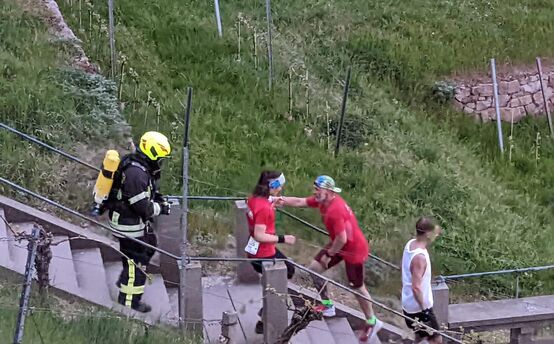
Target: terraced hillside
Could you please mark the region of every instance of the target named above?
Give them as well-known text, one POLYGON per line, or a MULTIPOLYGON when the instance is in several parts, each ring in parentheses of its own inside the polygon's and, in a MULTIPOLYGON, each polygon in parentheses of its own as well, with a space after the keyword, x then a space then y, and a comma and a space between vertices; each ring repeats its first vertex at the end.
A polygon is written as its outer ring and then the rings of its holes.
MULTIPOLYGON (((554 5, 547 1, 413 1, 409 4, 396 1, 290 1, 273 3, 273 45, 275 75, 273 91, 268 91, 264 6, 261 2, 246 0, 222 3, 224 37, 218 38, 212 2, 163 0, 153 3, 124 0, 116 1, 117 47, 120 52, 118 74, 124 74, 121 89, 124 115, 135 135, 152 128, 168 133, 176 147, 182 141, 182 106, 188 84, 194 87, 191 154, 191 177, 220 187, 192 182, 191 193, 198 194, 249 192, 262 166, 282 169, 288 176, 287 194, 309 193, 314 176, 325 173, 335 176, 373 243, 375 253, 397 262, 404 242, 411 234, 414 219, 423 213, 437 215, 447 230, 435 249, 436 273, 452 273, 534 265, 550 262, 551 219, 552 150, 543 120, 527 120, 514 129, 515 152, 512 162, 498 158, 493 125, 475 124, 429 98, 433 83, 455 74, 487 70, 486 60, 494 56, 502 63, 530 63, 536 55, 553 56, 553 47, 547 43, 554 32, 554 5), (332 154, 345 71, 351 64, 353 75, 343 147, 337 159, 332 154), (541 130, 543 139, 537 146, 536 133, 541 130)), ((50 79, 59 74, 58 50, 48 44, 38 21, 22 15, 23 21, 2 21, 3 30, 21 30, 28 39, 15 35, 1 35, 5 65, 0 84, 6 96, 1 104, 2 120, 28 130, 50 142, 75 152, 74 141, 98 148, 105 134, 86 131, 88 121, 79 121, 73 131, 52 124, 57 117, 70 122, 93 113, 77 96, 50 79), (24 94, 30 106, 16 105, 24 94)), ((61 10, 90 56, 108 76, 109 68, 105 1, 60 1, 61 10)), ((0 159, 6 174, 13 177, 21 170, 42 169, 28 162, 28 157, 41 153, 15 146, 0 159)), ((164 192, 180 193, 180 162, 178 158, 169 163, 164 192)), ((31 176, 21 182, 67 201, 69 196, 31 176)), ((528 277, 521 280, 528 293, 543 286, 528 277)), ((195 211, 225 211, 222 205, 195 205, 195 211)), ((111 124, 91 121, 95 128, 106 129, 111 124)), ((510 284, 503 280, 498 286, 503 291, 510 284)), ((299 213, 315 221, 313 212, 299 213)), ((2 1, 4 8, 13 8, 12 2, 2 1)), ((498 287, 491 282, 483 288, 498 287)))

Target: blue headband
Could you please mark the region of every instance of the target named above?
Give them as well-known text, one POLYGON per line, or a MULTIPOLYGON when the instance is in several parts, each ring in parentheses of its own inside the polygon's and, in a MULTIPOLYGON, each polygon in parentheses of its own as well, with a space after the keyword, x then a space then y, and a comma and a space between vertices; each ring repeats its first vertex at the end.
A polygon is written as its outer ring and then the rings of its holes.
POLYGON ((270 179, 268 184, 271 189, 276 189, 283 186, 284 185, 286 181, 285 180, 284 174, 281 173, 281 174, 278 178, 274 179, 270 179))

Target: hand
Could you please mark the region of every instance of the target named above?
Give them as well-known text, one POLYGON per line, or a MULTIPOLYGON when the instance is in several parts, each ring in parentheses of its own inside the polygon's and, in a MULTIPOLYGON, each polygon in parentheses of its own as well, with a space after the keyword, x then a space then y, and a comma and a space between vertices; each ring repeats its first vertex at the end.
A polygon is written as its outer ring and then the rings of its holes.
POLYGON ((166 202, 166 201, 163 196, 160 192, 156 191, 153 198, 155 202, 161 203, 166 202))
POLYGON ((431 316, 432 312, 431 308, 430 308, 423 310, 421 313, 421 319, 418 319, 422 322, 425 323, 430 321, 431 320, 431 316))
POLYGON ((168 202, 161 202, 163 203, 159 203, 161 208, 160 214, 169 215, 171 211, 171 204, 168 202))
POLYGON ((284 206, 285 201, 283 196, 278 196, 280 197, 275 197, 273 202, 274 206, 279 208, 284 206))
POLYGON ((285 243, 289 245, 294 245, 296 241, 296 237, 293 235, 285 235, 285 243))
POLYGON ((320 260, 320 262, 324 269, 328 269, 328 264, 330 263, 331 259, 332 258, 327 255, 323 255, 320 260))

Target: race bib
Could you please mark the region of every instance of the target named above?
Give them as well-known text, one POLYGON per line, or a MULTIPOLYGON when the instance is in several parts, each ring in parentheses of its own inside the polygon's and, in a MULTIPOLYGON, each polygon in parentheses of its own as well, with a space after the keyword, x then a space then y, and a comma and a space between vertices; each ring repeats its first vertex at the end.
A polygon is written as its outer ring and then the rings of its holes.
POLYGON ((256 255, 258 251, 260 243, 255 240, 251 235, 245 248, 245 252, 250 253, 248 254, 256 255))

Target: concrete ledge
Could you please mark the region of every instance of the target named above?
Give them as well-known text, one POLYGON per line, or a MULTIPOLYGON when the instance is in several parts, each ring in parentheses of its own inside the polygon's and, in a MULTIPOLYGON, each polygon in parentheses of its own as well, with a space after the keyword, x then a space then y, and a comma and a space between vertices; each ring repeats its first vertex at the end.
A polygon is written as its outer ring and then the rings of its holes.
POLYGON ((56 235, 62 235, 70 237, 84 236, 93 240, 78 239, 70 241, 72 248, 78 249, 82 249, 100 247, 104 261, 120 260, 121 255, 115 250, 119 249, 119 243, 115 240, 109 238, 92 232, 87 230, 49 214, 3 196, 0 196, 0 208, 3 208, 7 220, 12 223, 21 222, 35 222, 40 225, 46 230, 56 235))
POLYGON ((462 327, 466 330, 485 331, 492 329, 537 327, 546 322, 550 322, 554 321, 554 296, 538 296, 516 299, 509 299, 493 301, 449 305, 449 329, 457 329, 462 327))
MULTIPOLYGON (((384 326, 379 333, 379 339, 384 342, 391 341, 395 343, 413 343, 413 340, 407 332, 395 326, 385 323, 384 326)), ((336 313, 336 317, 346 317, 352 329, 357 329, 362 327, 366 320, 364 314, 345 305, 339 303, 335 303, 336 313)), ((313 291, 299 286, 289 282, 288 287, 289 294, 294 295, 300 295, 311 301, 320 300, 319 295, 313 291)), ((291 297, 296 306, 300 306, 304 304, 303 300, 296 297, 291 297)))

